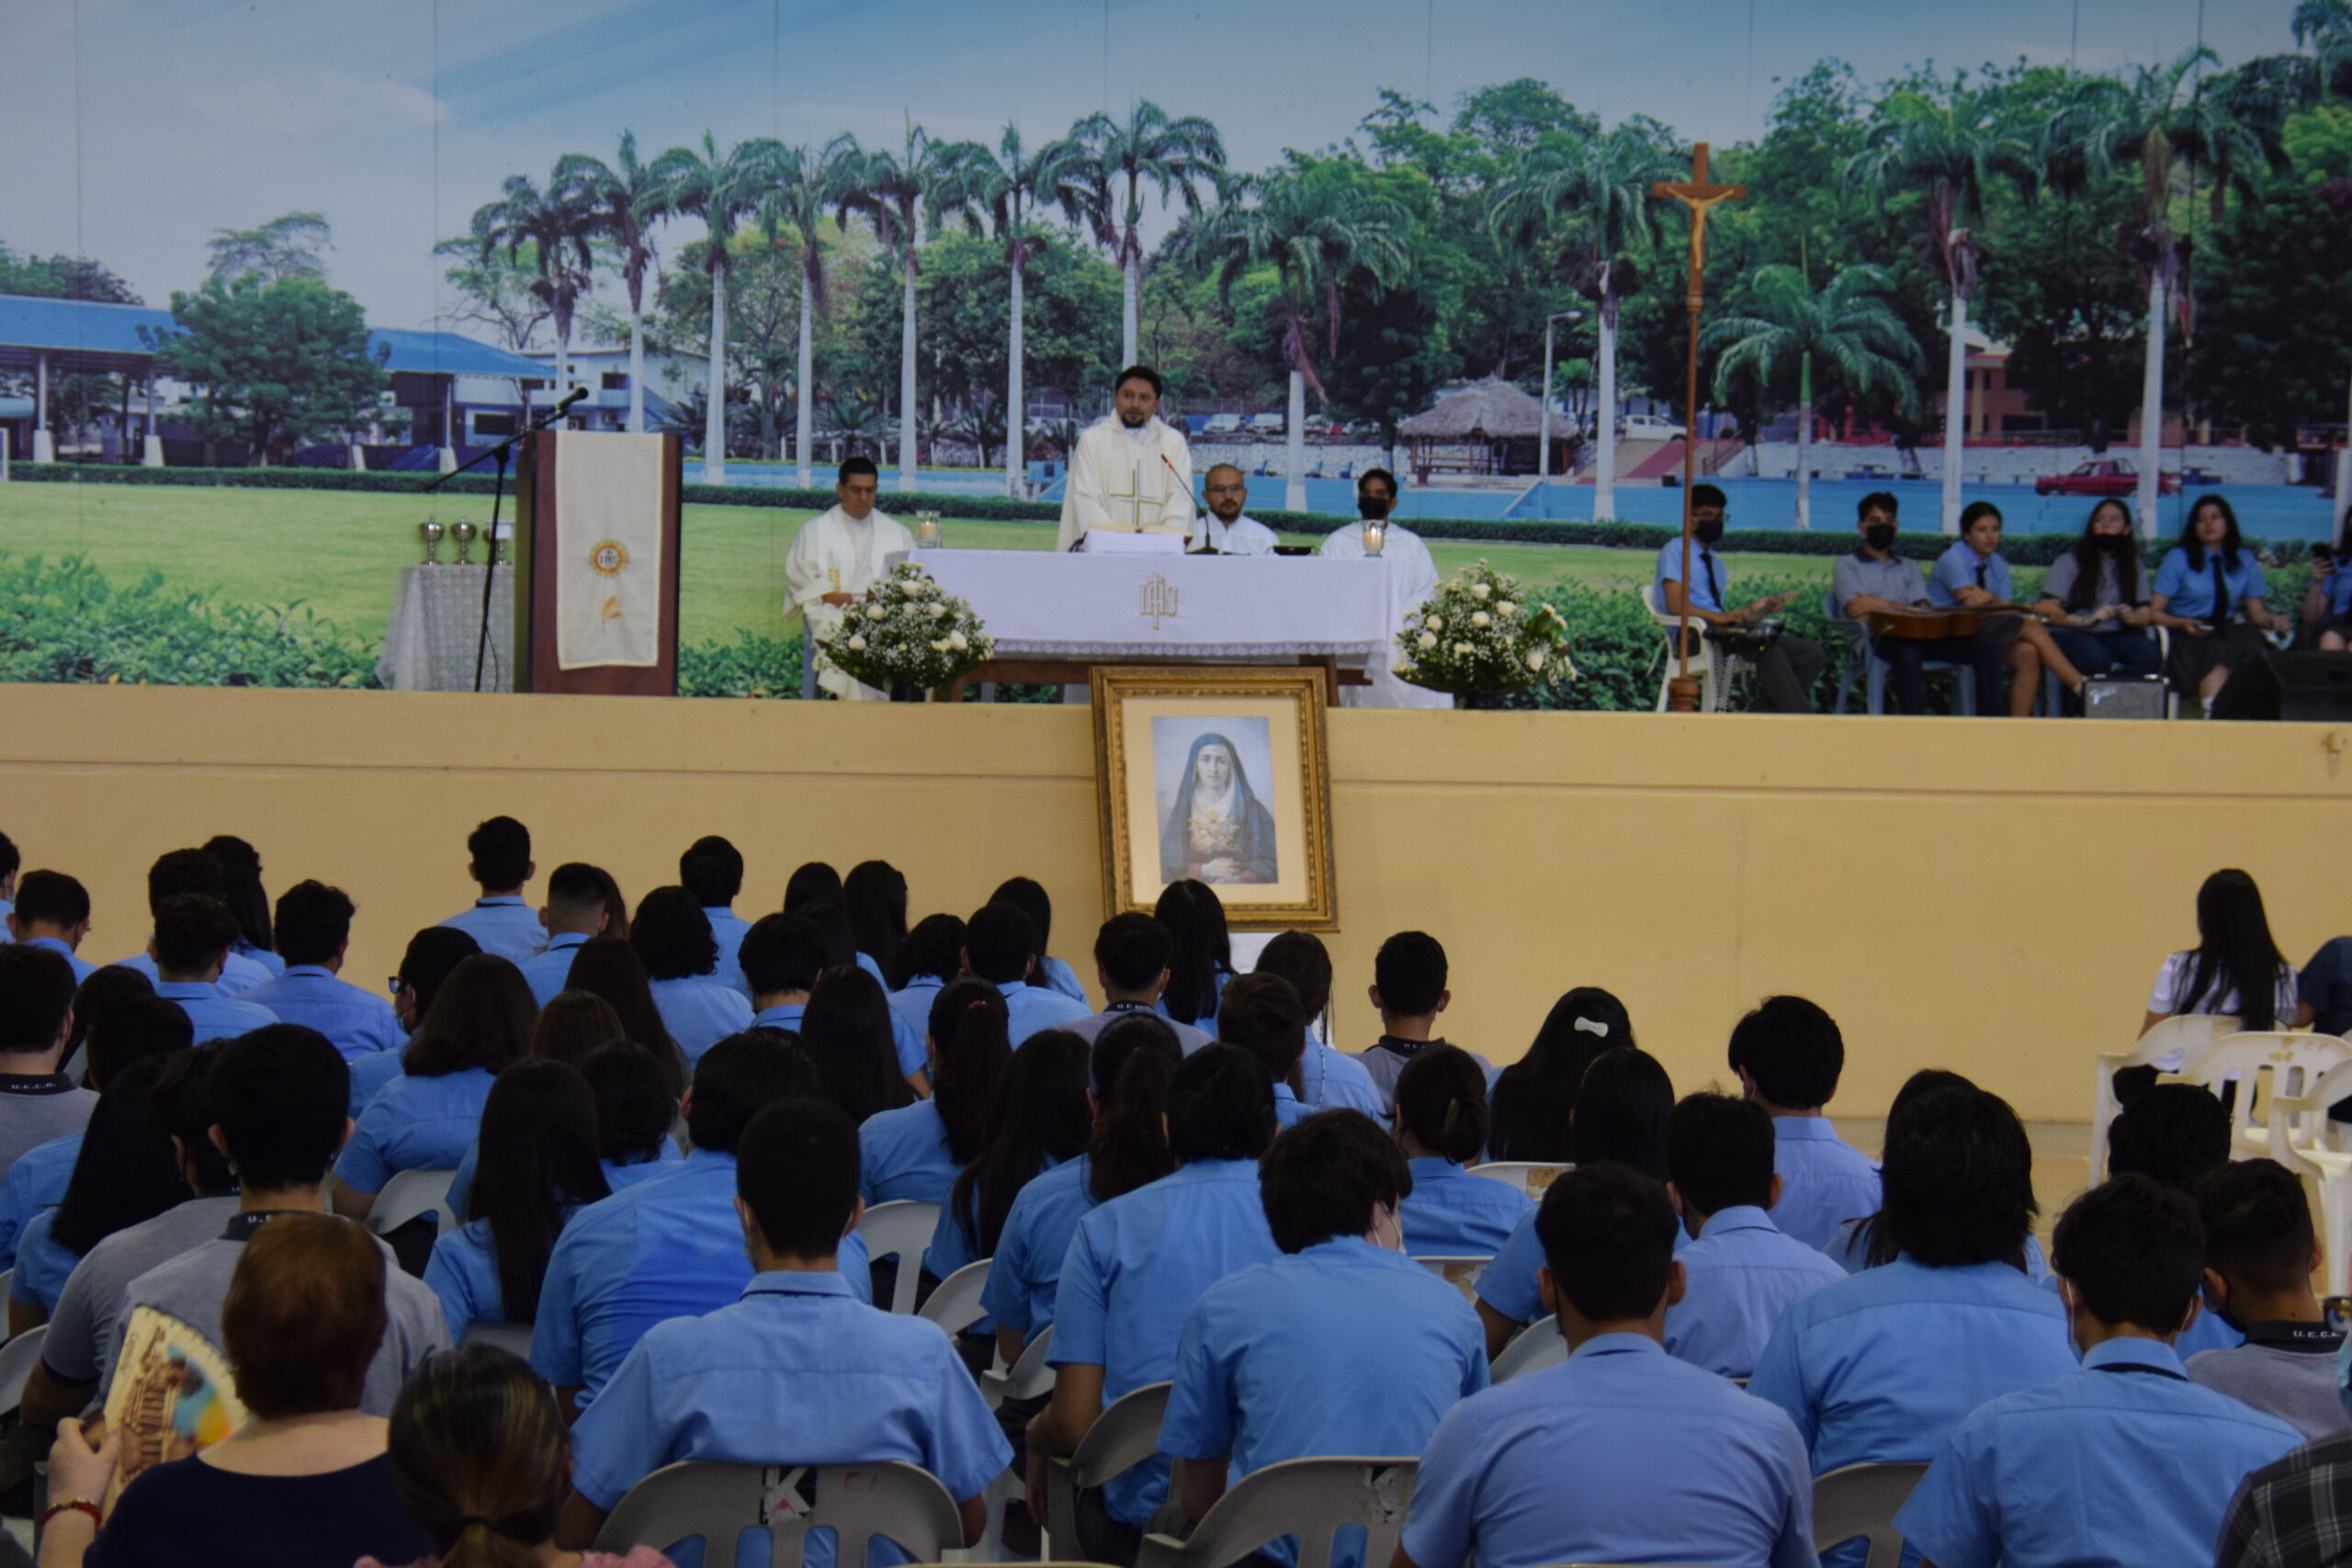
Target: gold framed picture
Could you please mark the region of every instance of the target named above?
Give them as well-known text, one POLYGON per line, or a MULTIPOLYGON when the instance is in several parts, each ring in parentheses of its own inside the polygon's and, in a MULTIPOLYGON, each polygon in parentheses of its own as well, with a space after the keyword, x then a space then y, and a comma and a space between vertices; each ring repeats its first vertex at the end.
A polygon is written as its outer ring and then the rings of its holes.
POLYGON ((1193 878, 1216 889, 1233 929, 1334 929, 1338 923, 1329 802, 1325 672, 1317 668, 1194 667, 1096 667, 1091 679, 1105 908, 1112 914, 1153 908, 1168 883, 1193 878))

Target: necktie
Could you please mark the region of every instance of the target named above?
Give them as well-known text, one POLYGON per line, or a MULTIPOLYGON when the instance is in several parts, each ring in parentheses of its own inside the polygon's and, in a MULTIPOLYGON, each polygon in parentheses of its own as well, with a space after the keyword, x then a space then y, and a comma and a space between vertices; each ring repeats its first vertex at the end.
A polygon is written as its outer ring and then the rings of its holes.
POLYGON ((1986 589, 1988 585, 1988 564, 1981 559, 1974 568, 1976 586, 1981 590, 1986 589))
POLYGON ((1705 570, 1712 604, 1719 611, 1722 605, 1722 599, 1714 563, 1711 552, 1702 551, 1702 560, 1705 570))
POLYGON ((2210 560, 2212 578, 2212 604, 2208 618, 2209 624, 2217 632, 2224 630, 2231 617, 2226 579, 2222 559, 2217 554, 2210 560))

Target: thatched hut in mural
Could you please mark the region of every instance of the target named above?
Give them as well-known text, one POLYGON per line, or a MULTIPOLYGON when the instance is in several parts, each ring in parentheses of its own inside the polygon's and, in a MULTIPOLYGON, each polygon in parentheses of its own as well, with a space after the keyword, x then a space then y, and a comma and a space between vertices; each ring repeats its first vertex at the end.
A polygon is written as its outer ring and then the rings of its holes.
MULTIPOLYGON (((1418 481, 1425 482, 1433 472, 1498 476, 1537 473, 1543 419, 1542 402, 1507 380, 1488 378, 1445 394, 1430 410, 1402 422, 1398 427, 1408 446, 1409 465, 1418 481)), ((1555 415, 1552 423, 1553 459, 1550 471, 1557 476, 1570 471, 1569 456, 1573 427, 1568 420, 1555 415)))

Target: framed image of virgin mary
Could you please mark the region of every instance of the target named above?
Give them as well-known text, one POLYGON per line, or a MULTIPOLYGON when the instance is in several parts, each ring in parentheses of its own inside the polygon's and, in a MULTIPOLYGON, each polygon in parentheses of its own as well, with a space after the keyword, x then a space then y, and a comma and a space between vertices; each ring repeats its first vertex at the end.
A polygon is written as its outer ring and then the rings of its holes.
POLYGON ((1171 668, 1097 667, 1092 681, 1106 908, 1149 911, 1170 882, 1194 879, 1215 888, 1236 929, 1331 928, 1337 924, 1329 812, 1323 673, 1312 669, 1193 666, 1171 668))

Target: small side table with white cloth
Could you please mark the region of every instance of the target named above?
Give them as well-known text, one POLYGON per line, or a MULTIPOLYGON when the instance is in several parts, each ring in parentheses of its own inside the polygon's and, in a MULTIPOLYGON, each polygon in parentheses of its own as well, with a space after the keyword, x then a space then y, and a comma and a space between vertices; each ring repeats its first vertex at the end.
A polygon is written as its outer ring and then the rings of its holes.
MULTIPOLYGON (((474 691, 477 649, 482 625, 483 565, 423 564, 404 568, 399 579, 376 671, 384 687, 396 690, 474 691)), ((483 691, 513 692, 514 570, 502 558, 492 585, 487 648, 481 667, 483 691)))

